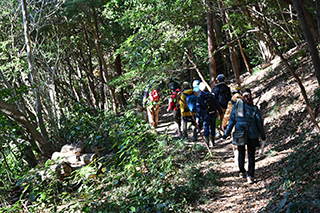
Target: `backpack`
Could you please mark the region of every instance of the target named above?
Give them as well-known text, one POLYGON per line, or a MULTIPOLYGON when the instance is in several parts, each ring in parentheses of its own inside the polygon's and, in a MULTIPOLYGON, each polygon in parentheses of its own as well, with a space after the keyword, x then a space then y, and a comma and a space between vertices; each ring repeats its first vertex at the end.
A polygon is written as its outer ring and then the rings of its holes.
POLYGON ((159 95, 157 90, 155 89, 153 89, 151 93, 151 101, 159 101, 159 95))
POLYGON ((225 88, 227 87, 225 86, 226 87, 222 86, 221 87, 219 90, 219 94, 218 97, 219 103, 222 108, 227 108, 228 104, 228 103, 231 99, 231 95, 228 90, 224 89, 225 88))
MULTIPOLYGON (((189 110, 193 113, 197 112, 196 111, 196 108, 197 96, 193 94, 195 93, 193 92, 189 95, 185 93, 183 93, 186 97, 187 107, 188 105, 189 110)), ((188 111, 188 109, 184 110, 187 111, 188 111)))
POLYGON ((204 100, 204 102, 206 109, 206 113, 210 115, 211 114, 215 113, 216 111, 216 107, 214 97, 211 93, 210 95, 206 96, 204 100))

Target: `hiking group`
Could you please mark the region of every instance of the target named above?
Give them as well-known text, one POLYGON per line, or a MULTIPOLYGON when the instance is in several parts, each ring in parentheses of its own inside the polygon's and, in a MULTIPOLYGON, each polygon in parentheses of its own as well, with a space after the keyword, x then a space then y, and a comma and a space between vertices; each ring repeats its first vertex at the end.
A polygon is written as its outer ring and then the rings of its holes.
MULTIPOLYGON (((225 84, 225 76, 221 74, 216 77, 217 82, 212 91, 208 84, 197 80, 193 81, 192 87, 188 82, 183 82, 180 91, 179 84, 173 82, 169 85, 171 92, 167 112, 173 110, 173 119, 175 127, 176 136, 188 139, 188 123, 191 123, 192 135, 192 140, 196 141, 199 134, 203 136, 206 144, 211 148, 215 146, 216 128, 223 132, 222 138, 227 139, 232 133, 232 140, 235 162, 239 168, 239 176, 247 179, 248 183, 254 183, 255 163, 255 154, 256 148, 260 146, 259 135, 263 142, 266 138, 261 112, 257 106, 253 104, 253 97, 250 89, 246 89, 242 92, 240 87, 235 87, 234 91, 231 93, 230 87, 225 84), (248 171, 245 170, 245 164, 246 148, 247 146, 248 166, 248 171)), ((152 129, 158 125, 159 103, 159 95, 155 88, 150 91, 146 93, 143 103, 147 110, 148 120, 152 129)), ((150 87, 146 89, 149 91, 150 87)))

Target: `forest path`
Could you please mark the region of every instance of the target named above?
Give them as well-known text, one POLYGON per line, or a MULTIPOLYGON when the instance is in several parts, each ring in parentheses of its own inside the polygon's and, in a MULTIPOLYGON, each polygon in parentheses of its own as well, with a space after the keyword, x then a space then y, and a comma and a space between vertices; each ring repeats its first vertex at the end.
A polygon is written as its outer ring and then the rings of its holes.
MULTIPOLYGON (((281 177, 277 177, 277 170, 283 166, 281 160, 285 158, 292 153, 295 145, 295 138, 305 134, 314 132, 310 120, 306 106, 299 87, 285 66, 283 66, 279 58, 275 58, 272 62, 264 66, 260 66, 257 72, 252 75, 246 74, 241 75, 242 85, 243 88, 250 88, 254 97, 254 102, 260 109, 264 118, 264 124, 267 138, 264 152, 265 156, 259 157, 259 150, 256 151, 255 180, 253 184, 246 183, 246 179, 242 179, 238 177, 238 166, 235 164, 233 150, 230 136, 227 140, 219 139, 216 140, 216 145, 211 150, 214 156, 216 164, 214 169, 218 171, 221 176, 217 187, 218 192, 211 193, 208 189, 202 193, 206 198, 207 201, 203 204, 198 204, 194 206, 192 212, 213 212, 236 213, 269 212, 263 209, 274 196, 268 188, 281 177)), ((296 74, 300 77, 303 84, 310 99, 316 105, 312 108, 318 121, 320 118, 320 102, 315 101, 314 94, 318 86, 315 73, 310 71, 312 65, 310 57, 306 55, 299 58, 299 69, 296 70, 296 74)), ((166 103, 160 107, 158 132, 164 132, 166 129, 168 135, 174 136, 173 125, 169 125, 172 121, 172 113, 166 112, 166 103)), ((298 48, 287 53, 285 57, 294 59, 299 52, 298 48)), ((212 160, 203 159, 202 165, 212 165, 212 160)), ((228 81, 228 84, 232 90, 235 86, 235 82, 228 81)), ((199 136, 198 144, 205 144, 199 136)), ((247 158, 245 168, 247 169, 247 158)))
MULTIPOLYGON (((224 141, 222 138, 216 139, 216 144, 211 150, 214 156, 215 165, 214 168, 220 175, 219 185, 217 187, 219 193, 209 194, 206 192, 203 193, 207 200, 206 204, 202 204, 194 207, 194 212, 226 212, 231 213, 249 212, 247 213, 257 212, 265 206, 267 205, 270 198, 266 190, 270 183, 277 180, 277 178, 274 174, 274 167, 278 167, 277 163, 292 151, 285 150, 261 157, 259 155, 259 150, 256 151, 256 161, 255 180, 253 184, 247 183, 246 179, 238 177, 238 167, 234 161, 233 146, 231 143, 231 139, 230 137, 224 141)), ((166 106, 161 106, 159 114, 159 125, 157 129, 158 132, 167 132, 167 134, 174 137, 175 133, 172 120, 172 113, 166 113, 166 106)), ((204 142, 199 136, 197 143, 198 144, 205 146, 204 142)), ((213 160, 204 160, 203 164, 209 165, 213 160)), ((265 154, 270 149, 270 145, 265 147, 265 154)), ((189 129, 189 140, 191 140, 191 132, 189 129)), ((247 158, 245 168, 248 168, 247 158)), ((267 139, 266 144, 270 144, 267 139)))

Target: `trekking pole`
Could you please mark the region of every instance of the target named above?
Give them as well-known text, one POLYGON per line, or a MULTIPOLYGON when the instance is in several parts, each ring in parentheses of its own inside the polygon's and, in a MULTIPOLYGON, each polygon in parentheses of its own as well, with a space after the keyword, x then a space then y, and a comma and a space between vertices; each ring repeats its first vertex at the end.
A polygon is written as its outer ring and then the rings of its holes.
MULTIPOLYGON (((213 157, 212 153, 206 141, 205 140, 205 139, 196 121, 196 119, 195 119, 193 114, 186 103, 187 102, 185 102, 179 97, 178 99, 182 101, 187 108, 191 113, 192 118, 200 134, 200 135, 204 142, 209 152, 211 158, 212 157, 213 157)), ((196 144, 198 142, 195 142, 195 146, 196 144)))

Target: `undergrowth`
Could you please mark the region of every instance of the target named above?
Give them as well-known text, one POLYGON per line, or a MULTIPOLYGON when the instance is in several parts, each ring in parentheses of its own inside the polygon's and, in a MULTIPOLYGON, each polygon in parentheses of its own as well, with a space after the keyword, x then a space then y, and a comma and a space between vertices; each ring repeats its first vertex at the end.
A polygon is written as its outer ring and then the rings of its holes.
POLYGON ((280 161, 277 173, 277 181, 275 182, 267 189, 269 193, 273 194, 272 198, 267 206, 260 210, 264 212, 320 212, 320 156, 319 158, 320 150, 320 146, 317 144, 320 139, 320 135, 318 134, 305 133, 299 137, 294 139, 296 144, 293 148, 294 152, 287 157, 280 161))
MULTIPOLYGON (((214 169, 199 167, 201 158, 197 158, 197 154, 205 152, 202 146, 191 150, 182 140, 173 139, 165 135, 161 135, 150 129, 142 118, 129 111, 123 115, 117 117, 107 114, 103 119, 94 117, 96 115, 80 113, 81 122, 75 120, 79 116, 72 116, 72 123, 69 119, 64 122, 66 128, 64 135, 70 135, 73 141, 82 138, 86 143, 87 148, 93 145, 99 146, 104 155, 89 165, 73 172, 72 176, 62 179, 55 178, 53 173, 49 179, 41 179, 40 171, 47 171, 50 166, 47 162, 44 166, 37 166, 32 172, 25 171, 15 176, 13 182, 7 190, 2 189, 2 195, 8 195, 16 192, 20 193, 17 200, 5 200, 1 195, 0 206, 0 212, 19 212, 23 211, 36 212, 46 211, 51 212, 71 212, 75 211, 88 212, 186 212, 191 204, 201 201, 201 190, 210 187, 214 190, 218 176, 214 169), (98 126, 98 132, 90 129, 98 126)), ((5 163, 0 163, 2 169, 5 163)))

